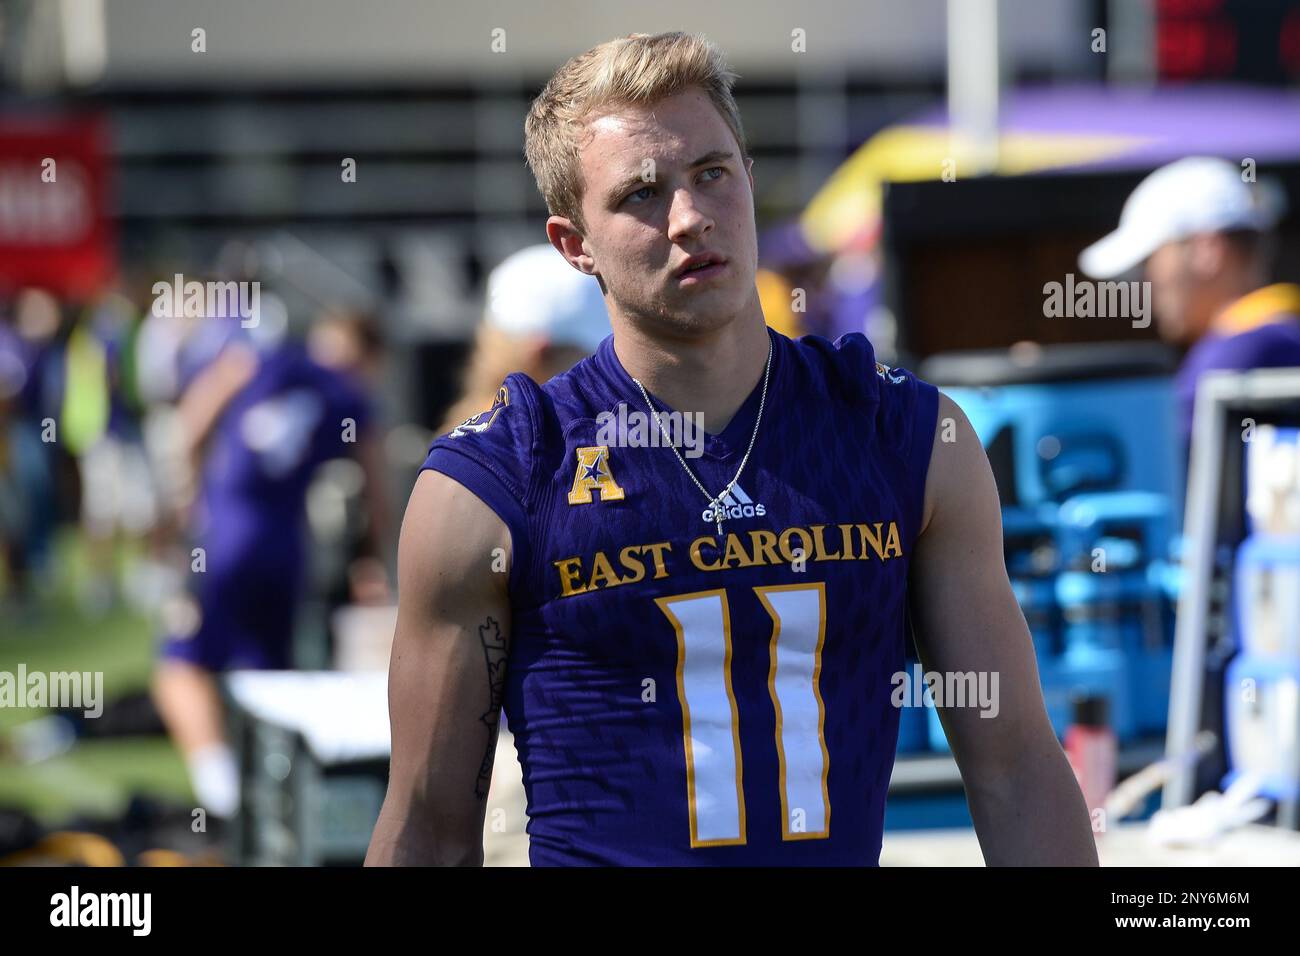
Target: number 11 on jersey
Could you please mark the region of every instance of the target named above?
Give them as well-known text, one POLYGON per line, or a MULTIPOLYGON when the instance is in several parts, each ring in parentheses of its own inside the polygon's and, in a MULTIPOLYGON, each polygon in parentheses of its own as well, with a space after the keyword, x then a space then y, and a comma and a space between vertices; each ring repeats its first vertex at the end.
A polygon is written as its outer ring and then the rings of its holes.
MULTIPOLYGON (((746 828, 739 713, 731 679, 732 647, 731 616, 725 589, 718 589, 655 599, 675 630, 678 648, 676 681, 682 709, 691 848, 745 844, 746 828)), ((825 708, 820 693, 821 660, 825 634, 825 601, 824 582, 753 588, 773 622, 769 651, 768 689, 775 715, 775 745, 778 757, 783 840, 829 838, 830 806, 827 785, 829 758, 824 735, 825 708)))

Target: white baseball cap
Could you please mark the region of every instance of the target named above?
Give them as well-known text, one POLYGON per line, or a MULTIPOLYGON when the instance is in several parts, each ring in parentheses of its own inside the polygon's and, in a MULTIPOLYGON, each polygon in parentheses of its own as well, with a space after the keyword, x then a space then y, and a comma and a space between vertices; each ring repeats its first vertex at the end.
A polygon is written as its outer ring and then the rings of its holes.
POLYGON ((1228 160, 1206 157, 1188 157, 1159 168, 1141 182, 1125 202, 1117 229, 1082 251, 1078 259, 1081 270, 1097 278, 1112 278, 1134 269, 1162 245, 1198 234, 1244 229, 1266 231, 1276 224, 1284 209, 1285 199, 1270 183, 1245 183, 1241 168, 1228 160))
POLYGON ((575 346, 593 353, 602 339, 612 332, 598 280, 577 270, 550 244, 539 244, 519 251, 506 258, 490 273, 487 284, 487 304, 485 319, 489 324, 511 335, 535 335, 543 337, 552 344, 575 346))

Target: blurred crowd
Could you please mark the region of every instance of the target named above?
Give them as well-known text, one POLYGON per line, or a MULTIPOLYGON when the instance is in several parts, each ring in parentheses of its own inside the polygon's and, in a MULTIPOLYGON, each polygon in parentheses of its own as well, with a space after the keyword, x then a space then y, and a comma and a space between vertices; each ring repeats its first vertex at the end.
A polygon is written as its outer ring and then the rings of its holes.
POLYGON ((54 532, 65 523, 79 525, 86 545, 86 568, 76 587, 82 611, 95 618, 122 601, 147 611, 166 607, 191 563, 189 544, 212 519, 212 508, 297 483, 321 461, 363 445, 380 351, 377 323, 369 316, 324 312, 307 325, 307 335, 291 335, 282 305, 272 296, 265 296, 256 325, 234 316, 176 317, 155 307, 154 297, 111 290, 87 302, 64 302, 44 290, 27 288, 0 302, 0 590, 8 613, 29 613, 32 601, 55 586, 54 532), (297 395, 294 401, 258 405, 246 430, 285 438, 248 446, 253 462, 231 461, 221 422, 241 394, 270 396, 281 393, 297 395), (346 390, 355 404, 359 437, 345 436, 334 449, 310 441, 302 421, 323 417, 310 397, 331 395, 346 390), (260 489, 246 483, 250 476, 264 481, 260 489))
POLYGON ((149 617, 158 658, 150 693, 109 695, 109 713, 93 727, 64 714, 20 727, 18 757, 31 760, 61 752, 80 734, 169 732, 185 760, 199 803, 217 817, 230 817, 238 807, 236 761, 225 740, 218 674, 235 669, 293 668, 299 610, 309 589, 322 605, 387 603, 392 599, 385 566, 390 522, 375 411, 383 342, 375 316, 324 308, 295 333, 281 299, 262 291, 254 316, 197 308, 178 316, 169 295, 155 295, 151 286, 139 293, 117 288, 85 302, 66 302, 41 289, 22 289, 0 306, 0 615, 5 631, 44 635, 70 594, 79 620, 89 623, 120 610, 149 617), (343 482, 344 518, 326 543, 308 520, 308 496, 322 466, 336 459, 353 459, 357 481, 343 482))

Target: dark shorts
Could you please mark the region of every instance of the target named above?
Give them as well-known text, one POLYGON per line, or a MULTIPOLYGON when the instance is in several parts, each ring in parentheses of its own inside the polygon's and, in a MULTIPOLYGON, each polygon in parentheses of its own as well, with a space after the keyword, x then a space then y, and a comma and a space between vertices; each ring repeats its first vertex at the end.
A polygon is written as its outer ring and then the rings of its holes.
POLYGON ((294 564, 275 567, 256 567, 213 569, 196 576, 190 600, 197 609, 197 620, 183 632, 172 631, 162 640, 161 655, 164 659, 184 661, 211 671, 242 669, 286 669, 292 666, 293 637, 299 590, 300 568, 294 564))

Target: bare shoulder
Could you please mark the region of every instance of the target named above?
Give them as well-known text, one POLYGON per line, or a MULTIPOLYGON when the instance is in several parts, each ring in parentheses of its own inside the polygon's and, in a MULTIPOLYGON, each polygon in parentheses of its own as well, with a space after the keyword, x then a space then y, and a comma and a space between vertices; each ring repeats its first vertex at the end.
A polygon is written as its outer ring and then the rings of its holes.
POLYGON ((968 519, 979 519, 991 508, 998 512, 1000 507, 990 465, 980 440, 965 413, 949 396, 940 392, 933 441, 925 488, 922 534, 930 529, 937 517, 944 518, 954 515, 963 515, 968 519))
POLYGON ((398 547, 399 593, 408 609, 414 610, 421 604, 428 613, 442 610, 443 601, 453 596, 482 596, 493 592, 505 595, 512 541, 506 523, 476 495, 455 479, 430 468, 421 472, 412 491, 403 520, 398 547))

